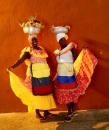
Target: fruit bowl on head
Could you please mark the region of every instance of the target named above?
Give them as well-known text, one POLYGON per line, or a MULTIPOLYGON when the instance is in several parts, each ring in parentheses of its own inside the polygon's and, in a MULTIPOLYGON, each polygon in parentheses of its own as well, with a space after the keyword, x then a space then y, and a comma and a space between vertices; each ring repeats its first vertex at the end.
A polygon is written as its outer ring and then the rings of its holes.
POLYGON ((24 33, 31 34, 39 34, 41 29, 40 27, 27 26, 23 27, 23 29, 24 33))
POLYGON ((68 31, 70 28, 70 26, 55 26, 57 27, 53 26, 52 26, 51 30, 53 30, 51 31, 57 34, 60 33, 66 33, 64 34, 68 33, 68 31))

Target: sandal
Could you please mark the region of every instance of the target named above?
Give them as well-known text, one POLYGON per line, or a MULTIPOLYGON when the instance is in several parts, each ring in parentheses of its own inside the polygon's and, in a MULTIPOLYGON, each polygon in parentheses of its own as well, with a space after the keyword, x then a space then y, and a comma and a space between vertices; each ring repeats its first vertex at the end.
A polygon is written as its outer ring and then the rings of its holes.
POLYGON ((51 117, 55 117, 56 115, 57 114, 53 114, 47 111, 47 112, 44 113, 44 117, 46 118, 51 117))
POLYGON ((43 117, 45 118, 40 119, 40 122, 44 122, 49 118, 43 117))
POLYGON ((71 115, 66 115, 65 122, 71 122, 73 119, 72 113, 71 115))
POLYGON ((78 115, 78 113, 79 112, 75 111, 74 110, 73 115, 77 116, 75 115, 78 115))
POLYGON ((37 113, 36 116, 36 118, 43 119, 45 117, 43 116, 39 113, 37 113))

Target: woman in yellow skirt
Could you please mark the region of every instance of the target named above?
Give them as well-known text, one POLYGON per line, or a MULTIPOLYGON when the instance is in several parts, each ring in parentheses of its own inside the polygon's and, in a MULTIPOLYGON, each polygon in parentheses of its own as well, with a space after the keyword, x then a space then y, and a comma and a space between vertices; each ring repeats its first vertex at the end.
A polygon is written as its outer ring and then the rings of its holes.
POLYGON ((22 51, 20 57, 15 64, 11 66, 8 68, 10 75, 10 79, 11 87, 14 92, 16 96, 20 98, 22 102, 28 106, 28 111, 36 110, 36 116, 42 120, 48 119, 47 118, 48 116, 53 115, 48 110, 56 108, 56 104, 54 98, 53 99, 52 87, 50 81, 50 69, 46 59, 48 56, 43 47, 37 45, 38 43, 38 39, 34 36, 29 36, 29 39, 28 39, 31 44, 31 46, 29 47, 25 47, 22 51), (28 67, 27 68, 26 78, 27 79, 23 80, 17 76, 13 73, 10 71, 22 63, 25 62, 28 67), (44 110, 44 115, 42 115, 40 114, 40 110, 44 110))

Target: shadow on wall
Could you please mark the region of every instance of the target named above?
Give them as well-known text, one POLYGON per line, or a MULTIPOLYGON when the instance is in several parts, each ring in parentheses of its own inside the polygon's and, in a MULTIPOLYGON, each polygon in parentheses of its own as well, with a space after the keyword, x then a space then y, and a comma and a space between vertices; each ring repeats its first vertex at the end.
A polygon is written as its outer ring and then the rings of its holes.
POLYGON ((108 78, 109 68, 109 58, 108 53, 109 49, 109 45, 108 43, 104 43, 94 40, 83 37, 81 37, 79 42, 83 45, 88 47, 91 52, 95 55, 98 60, 98 63, 94 71, 94 75, 92 77, 93 81, 94 81, 96 82, 91 82, 91 86, 92 88, 97 90, 97 92, 101 93, 104 97, 109 98, 109 94, 108 96, 109 90, 108 84, 109 80, 108 78))

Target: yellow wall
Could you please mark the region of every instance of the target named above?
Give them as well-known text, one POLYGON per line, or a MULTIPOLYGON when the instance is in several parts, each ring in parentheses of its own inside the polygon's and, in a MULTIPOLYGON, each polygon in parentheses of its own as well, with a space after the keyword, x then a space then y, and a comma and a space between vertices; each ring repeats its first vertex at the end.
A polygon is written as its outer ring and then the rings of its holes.
MULTIPOLYGON (((19 20, 26 21, 32 15, 36 15, 38 19, 39 19, 45 23, 45 28, 41 32, 39 38, 39 42, 47 51, 49 55, 48 61, 50 65, 52 74, 51 76, 53 77, 55 73, 56 67, 55 68, 56 63, 55 58, 52 52, 58 47, 58 43, 56 41, 55 35, 51 31, 51 26, 53 25, 57 26, 58 25, 67 25, 71 26, 69 33, 69 41, 73 41, 78 44, 78 51, 80 52, 81 48, 87 45, 97 58, 98 58, 99 62, 94 72, 91 83, 85 94, 79 98, 77 105, 77 109, 90 109, 105 108, 109 108, 109 75, 108 77, 109 71, 109 24, 109 10, 108 6, 109 4, 109 0, 1 0, 0 3, 0 53, 1 51, 0 60, 1 58, 0 67, 0 112, 10 112, 23 111, 27 111, 27 107, 21 103, 20 99, 15 96, 11 89, 9 81, 9 76, 6 72, 6 68, 11 65, 15 62, 19 56, 20 52, 25 45, 27 45, 27 35, 23 33, 22 29, 19 25, 19 20)), ((26 65, 22 64, 17 68, 13 71, 19 76, 25 78, 26 65)), ((58 105, 58 110, 66 109, 65 105, 58 105)))

